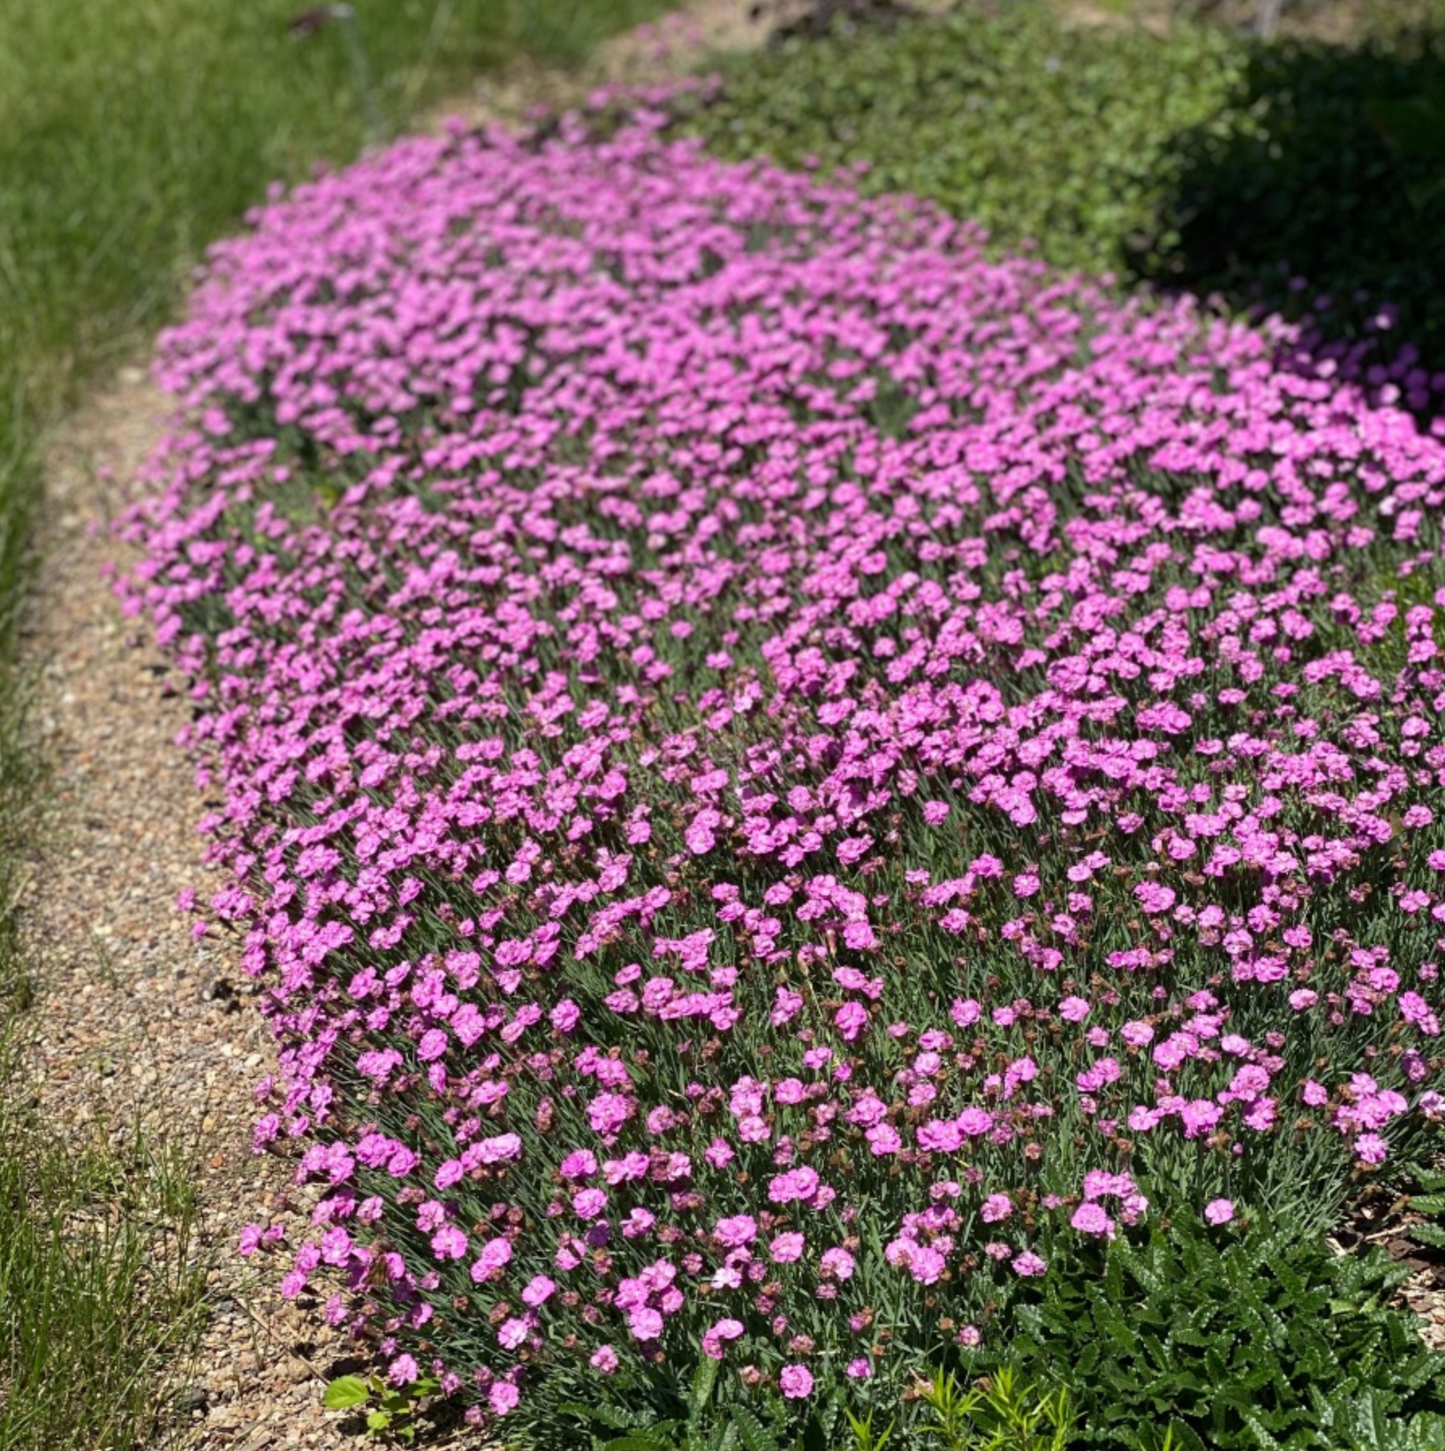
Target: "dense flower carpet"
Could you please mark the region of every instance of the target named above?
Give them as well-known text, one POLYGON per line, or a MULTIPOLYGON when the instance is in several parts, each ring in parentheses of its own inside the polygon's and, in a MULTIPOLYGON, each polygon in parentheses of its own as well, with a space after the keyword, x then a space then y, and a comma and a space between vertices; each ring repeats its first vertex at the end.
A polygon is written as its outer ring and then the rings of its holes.
POLYGON ((1252 331, 1181 303, 1122 302, 1099 284, 984 255, 976 230, 908 198, 861 200, 840 181, 711 159, 645 108, 604 140, 573 118, 537 135, 463 134, 411 141, 276 198, 213 254, 187 320, 165 337, 160 375, 186 412, 152 467, 153 497, 128 522, 147 559, 124 588, 190 681, 211 854, 234 878, 205 915, 239 931, 281 1047, 282 1075, 258 1086, 257 1146, 293 1149, 320 1197, 306 1244, 257 1224, 241 1246, 376 1346, 394 1386, 435 1375, 484 1424, 602 1378, 646 1396, 711 1357, 743 1387, 801 1405, 830 1385, 894 1395, 940 1345, 988 1343, 1008 1304, 1097 1245, 1173 1219, 1236 1233, 1254 1217, 1327 1216, 1442 1116, 1438 965, 1445 935, 1444 443, 1351 385, 1278 366, 1284 325, 1252 331))

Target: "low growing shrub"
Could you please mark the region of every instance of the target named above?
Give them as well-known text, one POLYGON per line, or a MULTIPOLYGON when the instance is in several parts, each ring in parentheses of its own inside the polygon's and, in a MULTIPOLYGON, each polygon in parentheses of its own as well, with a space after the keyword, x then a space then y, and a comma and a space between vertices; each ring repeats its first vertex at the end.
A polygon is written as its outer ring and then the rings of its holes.
MULTIPOLYGON (((1395 1439, 1405 1434, 1412 1416, 1445 1410, 1445 1366, 1423 1345, 1413 1316, 1390 1305, 1390 1292, 1411 1273, 1378 1252, 1337 1256, 1321 1240, 1257 1227, 1242 1235, 1179 1222, 1165 1229, 1157 1224, 1141 1246, 1120 1240, 1099 1253, 1100 1269, 1046 1278, 1040 1301, 1016 1308, 1007 1365, 1074 1386, 1080 1413, 1076 1445, 1154 1451, 1166 1426, 1178 1451, 1343 1446, 1365 1407, 1395 1439)), ((975 1375, 988 1361, 980 1355, 969 1368, 975 1375)))
POLYGON ((920 18, 885 32, 799 40, 724 67, 718 95, 690 98, 677 112, 686 129, 729 157, 768 156, 788 166, 854 167, 864 192, 910 191, 984 224, 1003 247, 1032 242, 1053 263, 1227 298, 1240 309, 1267 305, 1304 321, 1309 358, 1372 380, 1424 412, 1445 392, 1445 184, 1445 110, 1439 99, 1445 11, 1406 16, 1369 28, 1355 45, 1254 41, 1178 13, 1162 35, 1118 17, 1111 23, 1081 26, 1057 0, 1010 0, 1004 4, 967 3, 942 18, 920 18))
POLYGON ((797 39, 722 66, 722 91, 702 104, 694 97, 678 107, 690 132, 703 136, 712 150, 736 158, 767 156, 786 166, 857 167, 859 188, 870 195, 899 190, 931 198, 960 216, 979 221, 1004 248, 1034 241, 1045 258, 1059 265, 1098 273, 1120 269, 1134 251, 1172 252, 1182 240, 1176 230, 1160 231, 1159 216, 1182 170, 1171 149, 1174 136, 1200 128, 1224 137, 1252 123, 1229 108, 1248 71, 1248 50, 1218 27, 1181 18, 1166 38, 1128 23, 1067 30, 1051 0, 1010 0, 998 5, 962 5, 944 17, 916 19, 890 30, 797 39))

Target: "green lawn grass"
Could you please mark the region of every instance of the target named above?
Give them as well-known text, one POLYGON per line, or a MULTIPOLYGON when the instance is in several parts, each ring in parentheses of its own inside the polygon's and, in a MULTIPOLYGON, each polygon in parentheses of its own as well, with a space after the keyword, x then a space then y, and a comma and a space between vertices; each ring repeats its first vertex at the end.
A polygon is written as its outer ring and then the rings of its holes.
MULTIPOLYGON (((153 1372, 180 1352, 196 1316, 200 1286, 187 1262, 192 1210, 182 1160, 173 1146, 96 1147, 39 1118, 14 1070, 13 1049, 33 985, 19 956, 14 917, 25 838, 35 832, 44 766, 28 747, 18 637, 41 491, 40 444, 91 379, 136 348, 169 315, 206 243, 235 226, 272 180, 298 178, 319 160, 344 163, 375 133, 340 23, 301 37, 290 28, 306 0, 73 0, 6 0, 0 46, 0 1050, 0 1451, 120 1451, 154 1439, 166 1416, 153 1372)), ((372 111, 386 134, 469 78, 523 53, 555 64, 576 61, 603 37, 667 8, 654 0, 354 0, 357 26, 374 84, 372 111)))

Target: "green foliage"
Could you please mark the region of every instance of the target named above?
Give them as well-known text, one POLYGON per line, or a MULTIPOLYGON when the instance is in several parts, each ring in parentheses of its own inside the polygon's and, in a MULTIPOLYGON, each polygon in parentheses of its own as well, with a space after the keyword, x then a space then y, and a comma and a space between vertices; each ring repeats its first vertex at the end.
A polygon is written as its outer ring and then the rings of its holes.
POLYGON ((704 1356, 697 1365, 679 1416, 638 1427, 614 1406, 572 1401, 557 1405, 556 1416, 575 1429, 579 1422, 590 1436, 594 1451, 827 1451, 836 1444, 845 1419, 853 1428, 859 1451, 882 1451, 890 1435, 872 1436, 870 1420, 861 1422, 845 1411, 836 1395, 819 1397, 804 1413, 801 1423, 777 1397, 771 1405, 757 1408, 720 1394, 720 1363, 704 1356))
POLYGON ((1429 1217, 1426 1223, 1412 1226, 1409 1231, 1411 1238, 1422 1245, 1434 1248, 1445 1248, 1445 1207, 1445 1174, 1426 1173, 1419 1175, 1418 1192, 1410 1195, 1410 1209, 1429 1217))
POLYGON ((1439 367, 1445 362, 1445 158, 1441 84, 1445 7, 1400 7, 1395 22, 1367 29, 1354 47, 1302 41, 1261 42, 1177 13, 1165 34, 1122 20, 1072 27, 1059 0, 1011 0, 1003 5, 965 4, 945 17, 785 45, 725 68, 721 98, 692 108, 685 124, 728 156, 769 155, 790 166, 815 158, 825 169, 867 161, 864 191, 914 191, 986 226, 996 245, 1014 250, 1031 238, 1050 263, 1221 296, 1239 308, 1265 304, 1294 316, 1310 313, 1325 340, 1370 338, 1369 322, 1386 301, 1399 308, 1394 334, 1439 367))
POLYGON ((853 39, 842 32, 820 42, 796 40, 725 70, 723 98, 689 120, 714 148, 735 156, 766 154, 789 166, 815 156, 825 168, 867 159, 864 191, 914 191, 981 222, 1006 247, 1032 237, 1050 261, 1096 272, 1119 266, 1128 239, 1168 248, 1178 237, 1156 235, 1155 214, 1178 174, 1168 151, 1174 134, 1196 126, 1220 125, 1227 100, 1242 78, 1246 58, 1238 46, 1217 29, 1182 22, 1167 40, 1133 26, 1064 31, 1051 5, 1035 0, 1013 0, 997 8, 964 7, 940 20, 916 22, 853 39))
POLYGON ((1441 124, 1439 78, 1445 57, 1445 28, 1418 34, 1376 35, 1355 49, 1311 43, 1253 47, 1223 125, 1194 128, 1175 137, 1172 150, 1182 168, 1166 216, 1180 240, 1138 260, 1138 276, 1200 290, 1221 289, 1292 312, 1313 311, 1319 294, 1330 298, 1322 325, 1346 338, 1365 336, 1367 321, 1386 301, 1399 309, 1394 331, 1402 342, 1416 343, 1439 366, 1445 341, 1445 257, 1438 240, 1445 221, 1445 127, 1441 124), (1308 279, 1309 289, 1294 293, 1290 278, 1308 279))
POLYGON ((0 1447, 7 1451, 87 1451, 98 1447, 127 1451, 154 1440, 172 1414, 156 1393, 156 1380, 187 1351, 198 1328, 205 1279, 194 1255, 197 1215, 186 1157, 133 1133, 120 1149, 66 1135, 28 1106, 30 1093, 9 1046, 0 1041, 0 1264, 0 1447))
MULTIPOLYGON (((211 0, 89 0, 82 25, 69 7, 47 0, 8 0, 0 72, 0 357, 20 356, 44 384, 34 401, 47 402, 70 369, 116 357, 165 317, 200 250, 263 198, 268 183, 302 177, 318 160, 345 163, 368 141, 369 121, 346 25, 330 24, 303 35, 291 27, 305 0, 257 0, 245 5, 217 5, 211 0)), ((550 60, 574 60, 609 32, 658 12, 661 0, 592 0, 584 6, 545 0, 355 0, 356 34, 365 50, 382 131, 396 132, 418 108, 522 51, 550 60)))
POLYGON ((1336 1257, 1323 1242, 1261 1232, 1216 1237, 1177 1223, 1137 1248, 1121 1241, 1108 1248, 1099 1274, 1049 1275, 1038 1303, 1017 1307, 1008 1358, 1041 1379, 1067 1366, 1081 1424, 1075 1444, 1149 1449, 1149 1427, 1169 1427, 1173 1451, 1231 1451, 1235 1448, 1340 1446, 1347 1434, 1364 1446, 1416 1444, 1408 1438, 1435 1435, 1435 1421, 1407 1418, 1445 1408, 1445 1366, 1423 1346, 1410 1316, 1390 1306, 1391 1292, 1408 1273, 1379 1254, 1336 1257))
POLYGON ((1348 1447, 1348 1451, 1445 1451, 1445 1417, 1431 1413, 1421 1413, 1407 1419, 1389 1416, 1380 1397, 1369 1391, 1357 1399, 1336 1409, 1329 1429, 1336 1443, 1348 1447))
POLYGON ((364 1378, 354 1375, 342 1376, 329 1382, 322 1403, 329 1409, 366 1409, 365 1424, 368 1433, 375 1436, 394 1436, 408 1443, 415 1439, 418 1426, 417 1417, 429 1398, 437 1394, 441 1386, 435 1377, 425 1375, 409 1385, 399 1388, 391 1386, 378 1374, 364 1378))
MULTIPOLYGON (((802 1425, 790 1424, 788 1409, 779 1402, 768 1409, 768 1419, 747 1405, 714 1396, 719 1377, 719 1362, 703 1359, 691 1385, 686 1416, 633 1428, 617 1409, 571 1402, 556 1407, 559 1414, 588 1427, 595 1451, 826 1451, 845 1444, 849 1433, 856 1451, 883 1451, 899 1442, 894 1418, 880 1429, 875 1428, 876 1407, 863 1416, 844 1406, 836 1393, 825 1394, 809 1407, 802 1425)), ((976 1385, 964 1387, 953 1373, 938 1369, 919 1389, 908 1424, 908 1438, 943 1451, 1061 1451, 1071 1443, 1075 1417, 1067 1388, 1040 1391, 1004 1363, 976 1385)))
POLYGON ((1066 1386, 1043 1394, 1022 1380, 1011 1365, 1004 1364, 986 1380, 965 1390, 951 1373, 937 1370, 921 1398, 933 1416, 916 1427, 915 1432, 950 1451, 1062 1451, 1072 1442, 1075 1418, 1066 1386))

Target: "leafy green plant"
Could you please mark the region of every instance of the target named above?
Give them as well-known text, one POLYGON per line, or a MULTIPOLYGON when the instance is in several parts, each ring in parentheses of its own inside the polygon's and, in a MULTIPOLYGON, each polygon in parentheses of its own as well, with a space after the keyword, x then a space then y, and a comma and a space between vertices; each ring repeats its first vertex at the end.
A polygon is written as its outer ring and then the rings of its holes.
MULTIPOLYGON (((869 163, 860 185, 869 193, 899 190, 921 194, 984 224, 1002 247, 1033 239, 1048 261, 1097 272, 1120 266, 1126 241, 1153 235, 1155 214, 1173 181, 1170 138, 1195 126, 1217 126, 1246 65, 1244 48, 1216 28, 1181 20, 1166 39, 1129 25, 1069 31, 1049 0, 1017 0, 997 9, 964 6, 943 18, 902 23, 888 32, 870 28, 864 39, 842 27, 821 41, 797 39, 724 68, 721 99, 691 115, 687 124, 728 156, 768 155, 788 166, 812 161, 825 167, 869 163)), ((1162 235, 1156 245, 1170 247, 1178 238, 1162 235)))
POLYGON ((1365 114, 1372 125, 1403 163, 1423 163, 1427 171, 1407 187, 1407 195, 1417 210, 1424 211, 1445 189, 1445 88, 1438 87, 1411 96, 1376 98, 1367 104, 1365 114))
POLYGON ((787 1417, 781 1413, 770 1423, 747 1405, 717 1399, 721 1362, 705 1357, 700 1360, 686 1392, 685 1414, 638 1427, 614 1407, 568 1401, 556 1406, 557 1415, 586 1426, 598 1451, 828 1451, 845 1417, 856 1438, 859 1451, 882 1451, 891 1434, 891 1426, 878 1436, 873 1433, 871 1419, 861 1420, 844 1411, 836 1398, 825 1399, 798 1430, 790 1434, 782 1429, 787 1417))
POLYGON ((916 1427, 917 1433, 941 1443, 946 1451, 1061 1451, 1070 1444, 1075 1422, 1068 1389, 1062 1386, 1043 1394, 1022 1380, 1012 1366, 1002 1365, 992 1376, 965 1390, 951 1373, 939 1369, 923 1392, 922 1400, 935 1418, 916 1427))
POLYGON ((1410 1194, 1409 1207, 1416 1212, 1431 1216, 1431 1222, 1412 1226, 1409 1232, 1412 1239, 1421 1245, 1438 1248, 1445 1248, 1445 1204, 1445 1173, 1422 1172, 1418 1177, 1418 1192, 1410 1194))
POLYGON ((1017 1306, 1008 1357, 1026 1372, 1042 1377, 1068 1365, 1080 1420, 1079 1445, 1149 1448, 1145 1427, 1169 1426, 1174 1451, 1227 1451, 1265 1446, 1316 1447, 1326 1430, 1347 1425, 1405 1436, 1409 1416, 1445 1408, 1441 1358, 1426 1350, 1409 1315, 1390 1306, 1391 1293, 1409 1272, 1378 1253, 1337 1257, 1322 1241, 1292 1239, 1284 1233, 1246 1232, 1220 1241, 1178 1223, 1135 1248, 1121 1240, 1106 1250, 1099 1273, 1049 1276, 1039 1303, 1017 1306))
POLYGON ((339 1377, 329 1382, 322 1403, 329 1409, 365 1409, 367 1430, 375 1435, 390 1434, 409 1442, 416 1438, 417 1416, 427 1398, 436 1394, 441 1387, 435 1377, 425 1376, 402 1388, 391 1387, 378 1373, 364 1378, 353 1374, 339 1377))
POLYGON ((1406 1419, 1391 1416, 1384 1408, 1382 1398, 1370 1391, 1346 1404, 1331 1408, 1328 1428, 1334 1440, 1354 1451, 1445 1451, 1445 1417, 1432 1413, 1421 1413, 1406 1419))
POLYGON ((1355 42, 1269 41, 1229 33, 1181 7, 1162 35, 1126 20, 1080 28, 1059 0, 1013 0, 999 7, 969 4, 942 18, 920 18, 860 36, 840 28, 820 41, 795 40, 723 68, 721 94, 709 104, 686 103, 685 125, 730 157, 768 155, 788 165, 865 166, 862 189, 918 193, 986 226, 995 245, 1013 251, 1031 241, 1051 263, 1223 298, 1239 310, 1267 306, 1310 321, 1323 343, 1366 346, 1367 364, 1391 360, 1397 347, 1414 344, 1432 368, 1445 356, 1445 281, 1438 242, 1445 196, 1440 69, 1445 10, 1397 7, 1394 19, 1365 27, 1355 42), (1393 329, 1374 326, 1384 304, 1397 309, 1393 329))
POLYGON ((892 1420, 881 1430, 874 1430, 874 1411, 870 1409, 866 1416, 859 1416, 850 1409, 845 1409, 845 1417, 848 1425, 854 1436, 855 1451, 883 1451, 891 1443, 896 1423, 892 1420))

